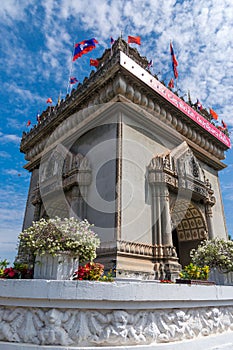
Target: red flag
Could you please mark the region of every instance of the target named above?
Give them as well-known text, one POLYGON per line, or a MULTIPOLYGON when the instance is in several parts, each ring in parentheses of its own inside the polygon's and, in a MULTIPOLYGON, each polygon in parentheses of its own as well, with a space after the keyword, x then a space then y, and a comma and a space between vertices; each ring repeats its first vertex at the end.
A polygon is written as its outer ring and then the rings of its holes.
POLYGON ((210 114, 212 115, 213 119, 218 120, 218 115, 214 110, 210 108, 209 111, 210 109, 210 114))
POLYGON ((174 88, 174 80, 172 77, 169 82, 168 87, 173 88, 174 88))
POLYGON ((26 125, 28 127, 31 125, 31 121, 29 119, 26 125))
POLYGON ((90 66, 98 67, 99 63, 100 62, 96 59, 90 59, 90 66))
POLYGON ((179 78, 178 77, 178 73, 177 68, 178 64, 174 51, 171 41, 170 44, 170 50, 172 61, 172 65, 175 79, 179 78))
POLYGON ((225 131, 226 128, 227 130, 227 126, 223 120, 222 121, 222 125, 225 131))
POLYGON ((50 103, 51 105, 52 101, 52 98, 48 98, 46 102, 46 103, 50 103))
POLYGON ((140 38, 140 36, 135 36, 137 37, 133 36, 128 36, 128 45, 130 43, 134 43, 140 45, 141 45, 140 38))
POLYGON ((177 79, 178 78, 178 74, 177 67, 173 65, 173 70, 175 79, 177 79))
POLYGON ((223 126, 217 126, 218 129, 223 132, 224 131, 227 129, 227 126, 223 120, 221 121, 222 125, 223 126))

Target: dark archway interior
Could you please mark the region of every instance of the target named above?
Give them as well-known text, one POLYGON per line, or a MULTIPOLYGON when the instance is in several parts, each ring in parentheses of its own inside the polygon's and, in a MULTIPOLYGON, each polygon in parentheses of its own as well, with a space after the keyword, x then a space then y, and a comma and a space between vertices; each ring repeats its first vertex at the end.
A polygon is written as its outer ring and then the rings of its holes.
POLYGON ((181 200, 176 202, 172 210, 171 214, 173 225, 173 229, 172 234, 173 244, 176 249, 177 255, 179 259, 179 263, 183 266, 190 264, 190 251, 197 248, 201 241, 207 238, 207 229, 205 220, 200 210, 192 203, 188 202, 184 200, 181 200))

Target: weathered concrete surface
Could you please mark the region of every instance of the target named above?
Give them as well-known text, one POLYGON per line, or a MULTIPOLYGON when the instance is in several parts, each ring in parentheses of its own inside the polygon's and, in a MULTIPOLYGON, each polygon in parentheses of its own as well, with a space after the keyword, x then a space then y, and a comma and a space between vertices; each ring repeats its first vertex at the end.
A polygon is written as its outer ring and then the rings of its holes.
POLYGON ((0 280, 0 315, 1 319, 0 338, 0 349, 5 350, 63 349, 93 349, 97 347, 108 349, 120 349, 124 348, 137 349, 183 349, 229 350, 233 348, 233 289, 229 286, 209 286, 164 284, 153 281, 116 281, 112 283, 81 281, 14 280, 0 280))

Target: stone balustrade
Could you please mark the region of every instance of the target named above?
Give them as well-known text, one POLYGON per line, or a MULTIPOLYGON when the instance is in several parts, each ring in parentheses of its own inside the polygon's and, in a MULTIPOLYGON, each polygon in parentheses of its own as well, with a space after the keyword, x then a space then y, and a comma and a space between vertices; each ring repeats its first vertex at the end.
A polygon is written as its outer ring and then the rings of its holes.
POLYGON ((68 281, 30 280, 2 280, 0 282, 0 349, 9 350, 44 350, 93 349, 97 348, 112 349, 150 349, 161 350, 182 349, 229 350, 233 348, 233 289, 229 286, 194 286, 160 283, 155 281, 127 280, 118 280, 111 282, 68 281))

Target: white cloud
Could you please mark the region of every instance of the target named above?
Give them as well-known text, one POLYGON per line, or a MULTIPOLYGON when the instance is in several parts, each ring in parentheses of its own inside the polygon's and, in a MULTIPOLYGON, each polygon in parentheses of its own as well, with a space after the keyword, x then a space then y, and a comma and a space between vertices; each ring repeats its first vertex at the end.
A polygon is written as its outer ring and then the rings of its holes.
POLYGON ((44 100, 42 97, 37 94, 35 94, 31 91, 27 89, 25 89, 19 86, 15 83, 12 83, 10 84, 5 82, 4 87, 8 90, 15 93, 14 98, 15 96, 20 99, 21 103, 24 102, 25 104, 35 102, 43 102, 44 100))
POLYGON ((7 143, 9 142, 18 143, 22 140, 21 139, 18 135, 10 134, 3 134, 1 131, 0 134, 0 143, 7 143))
POLYGON ((0 15, 1 21, 5 21, 5 22, 9 23, 14 20, 23 20, 25 17, 25 9, 33 2, 29 0, 19 0, 21 1, 15 0, 1 0, 0 13, 0 15))
POLYGON ((11 156, 8 152, 4 151, 0 151, 0 158, 11 158, 11 156))
POLYGON ((6 181, 4 188, 0 188, 0 253, 1 251, 0 259, 6 258, 12 261, 16 254, 17 240, 18 236, 22 229, 22 226, 27 196, 27 188, 26 184, 21 182, 19 183, 15 182, 9 186, 6 181))
MULTIPOLYGON (((59 0, 61 1, 45 0, 40 3, 44 10, 44 16, 37 19, 36 3, 23 1, 20 11, 20 18, 26 21, 27 12, 35 14, 35 25, 41 32, 46 48, 35 56, 31 55, 18 33, 12 34, 10 41, 16 44, 20 41, 20 45, 15 52, 8 44, 7 58, 11 60, 7 69, 15 67, 17 63, 25 71, 30 70, 29 82, 35 81, 36 77, 40 76, 47 80, 51 79, 66 86, 64 76, 68 75, 73 39, 84 40, 71 30, 77 24, 80 30, 88 31, 90 36, 96 36, 103 47, 109 46, 109 36, 118 37, 122 31, 124 39, 129 35, 139 35, 143 37, 142 45, 138 49, 141 54, 154 59, 156 73, 160 72, 167 81, 172 74, 169 50, 169 41, 172 40, 179 63, 179 88, 185 92, 190 91, 194 100, 198 97, 206 107, 216 106, 221 118, 232 124, 229 112, 233 95, 232 80, 228 73, 233 67, 233 62, 228 58, 232 57, 233 47, 231 31, 233 18, 232 4, 229 0, 215 1, 217 0, 183 1, 168 0, 164 2, 132 0, 124 1, 107 1, 97 0, 91 3, 91 11, 86 11, 90 6, 89 1, 59 0), (19 56, 27 58, 18 60, 19 56)), ((25 88, 13 83, 11 87, 23 101, 30 100, 41 104, 42 98, 29 88, 25 88)), ((18 1, 3 1, 3 8, 1 13, 9 13, 10 19, 15 16, 14 7, 17 7, 18 1)), ((80 71, 84 70, 81 65, 80 71)))
POLYGON ((15 176, 21 176, 21 174, 18 170, 14 169, 4 169, 3 172, 5 174, 15 176))

